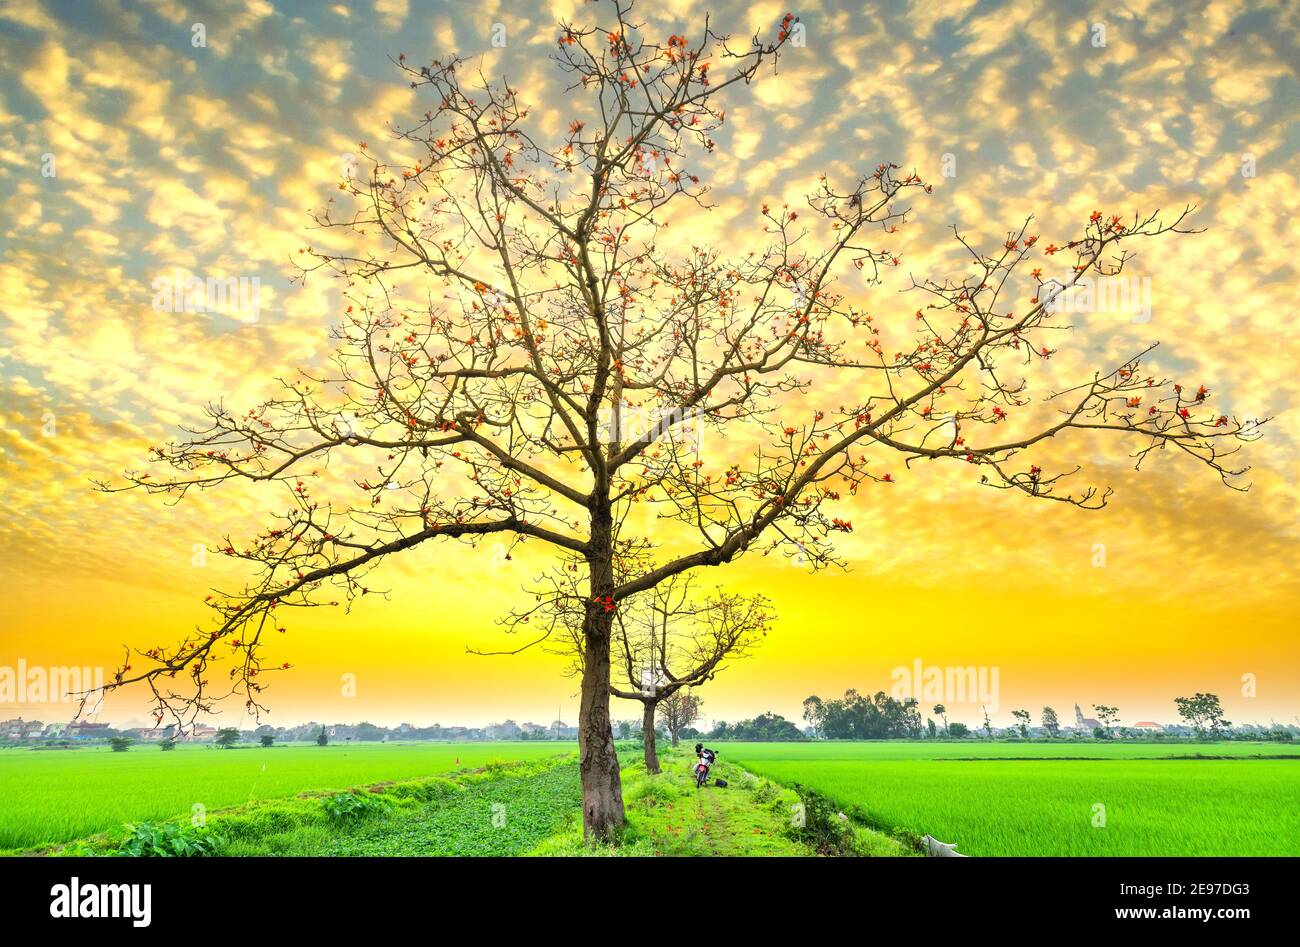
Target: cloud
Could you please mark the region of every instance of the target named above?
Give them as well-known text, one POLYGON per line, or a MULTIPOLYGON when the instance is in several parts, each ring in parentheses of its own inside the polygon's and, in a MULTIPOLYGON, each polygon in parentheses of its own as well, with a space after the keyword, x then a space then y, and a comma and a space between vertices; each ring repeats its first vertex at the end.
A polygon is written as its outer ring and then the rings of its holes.
MULTIPOLYGON (((1083 438, 1045 452, 1051 464, 1081 463, 1119 491, 1113 509, 1089 515, 980 488, 959 465, 897 472, 899 483, 858 498, 844 551, 869 575, 957 588, 1032 580, 1067 591, 1096 578, 1088 559, 1094 541, 1113 550, 1106 585, 1141 608, 1158 598, 1207 593, 1249 611, 1252 600, 1295 600, 1300 477, 1295 286, 1300 284, 1293 234, 1300 207, 1300 161, 1294 137, 1298 17, 1294 5, 1134 0, 1105 21, 1106 45, 1092 46, 1091 17, 1047 3, 942 2, 868 5, 824 1, 802 9, 809 45, 785 53, 778 71, 734 92, 716 154, 689 159, 712 190, 713 211, 683 206, 668 215, 679 241, 740 250, 758 238, 755 210, 764 200, 799 206, 821 171, 848 181, 889 159, 936 181, 935 194, 916 199, 908 227, 887 239, 906 264, 877 288, 846 272, 840 288, 872 314, 892 346, 910 339, 915 299, 901 294, 910 274, 941 275, 960 266, 950 227, 995 244, 1032 212, 1043 241, 1068 239, 1092 210, 1121 213, 1196 204, 1203 232, 1140 247, 1130 271, 1150 279, 1155 303, 1150 325, 1086 318, 1064 335, 1049 378, 1079 378, 1160 338, 1158 363, 1190 384, 1209 383, 1225 409, 1278 417, 1250 452, 1256 486, 1250 495, 1226 492, 1214 477, 1172 457, 1137 475, 1122 445, 1083 438), (946 154, 955 156, 955 177, 941 177, 946 154)), ((9 519, 0 529, 2 566, 38 584, 69 573, 194 583, 183 558, 159 563, 149 549, 254 532, 268 501, 255 492, 168 508, 89 493, 88 479, 140 464, 146 446, 170 437, 214 399, 245 407, 266 395, 274 375, 324 360, 339 302, 323 285, 289 286, 290 259, 302 245, 341 246, 337 234, 308 229, 309 215, 335 197, 344 157, 363 140, 392 151, 391 126, 414 122, 428 105, 388 60, 402 51, 415 63, 458 53, 519 85, 539 135, 556 142, 579 98, 550 62, 559 17, 583 19, 593 7, 567 0, 522 10, 516 4, 412 4, 399 0, 318 6, 247 0, 204 15, 208 48, 190 45, 191 8, 161 0, 94 22, 58 3, 0 2, 0 321, 0 464, 9 519), (149 307, 151 279, 177 269, 201 276, 259 276, 267 305, 256 323, 228 313, 160 314, 149 307), (493 51, 486 40, 494 21, 507 25, 508 46, 493 51), (57 438, 40 434, 47 412, 58 418, 57 438), (57 176, 41 176, 41 157, 56 156, 57 176)), ((735 0, 713 5, 711 25, 743 44, 756 30, 769 36, 786 7, 735 0)), ((643 8, 652 38, 703 30, 700 5, 679 0, 643 8)))

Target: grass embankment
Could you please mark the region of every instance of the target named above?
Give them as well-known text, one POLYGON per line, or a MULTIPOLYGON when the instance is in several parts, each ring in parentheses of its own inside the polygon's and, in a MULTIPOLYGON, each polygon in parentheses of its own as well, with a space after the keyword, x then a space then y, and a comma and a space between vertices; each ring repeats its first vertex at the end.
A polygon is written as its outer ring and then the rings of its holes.
POLYGON ((819 854, 888 856, 909 854, 916 848, 909 836, 890 837, 843 818, 826 801, 806 792, 803 799, 794 791, 719 759, 712 776, 726 781, 729 786, 696 789, 693 772, 694 754, 678 749, 661 752, 661 773, 649 776, 642 760, 634 755, 640 748, 619 750, 625 764, 622 773, 627 825, 617 843, 604 846, 585 846, 579 821, 566 832, 547 839, 529 854, 544 855, 702 856, 805 856, 819 854))

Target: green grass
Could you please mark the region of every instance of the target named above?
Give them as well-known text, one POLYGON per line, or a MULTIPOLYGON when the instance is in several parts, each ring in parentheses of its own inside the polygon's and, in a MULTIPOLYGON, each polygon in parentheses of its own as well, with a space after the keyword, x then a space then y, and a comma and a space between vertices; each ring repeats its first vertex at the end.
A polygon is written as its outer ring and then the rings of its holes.
POLYGON ((580 812, 581 788, 573 753, 557 759, 494 765, 483 771, 401 782, 334 796, 255 803, 213 815, 208 827, 224 839, 220 854, 236 856, 360 856, 505 856, 522 854, 573 822, 580 812), (355 814, 339 820, 335 803, 339 799, 364 798, 366 806, 346 806, 355 814))
POLYGON ((581 803, 581 785, 575 759, 558 762, 544 762, 468 777, 451 794, 437 800, 420 800, 404 811, 400 810, 357 833, 334 836, 328 844, 302 854, 325 855, 416 855, 503 856, 523 854, 568 825, 577 824, 581 803))
POLYGON ((787 786, 798 782, 830 797, 865 824, 956 842, 962 854, 976 855, 1297 855, 1300 845, 1300 749, 1277 744, 935 743, 816 743, 720 745, 722 755, 787 786), (1232 759, 1170 759, 1191 754, 1232 759), (1104 806, 1105 826, 1096 826, 1098 805, 1104 806), (1282 754, 1291 759, 1249 758, 1282 754))
POLYGON ((342 790, 354 786, 455 772, 456 768, 474 769, 494 761, 540 760, 571 751, 569 744, 520 742, 479 744, 393 743, 276 746, 222 750, 205 746, 183 746, 167 754, 154 745, 137 745, 125 753, 113 753, 106 747, 60 750, 0 749, 0 850, 32 847, 87 836, 143 820, 189 819, 196 803, 209 812, 256 800, 284 799, 305 791, 342 790))
POLYGON ((1249 742, 1175 743, 1142 743, 1095 741, 1012 742, 971 740, 965 741, 819 741, 799 743, 719 743, 718 747, 738 759, 743 752, 745 758, 786 758, 795 747, 801 760, 817 761, 870 759, 875 760, 1011 759, 1024 758, 1047 759, 1077 758, 1098 759, 1135 759, 1185 757, 1254 757, 1287 756, 1300 758, 1300 746, 1280 743, 1249 742))
MULTIPOLYGON (((205 825, 195 828, 186 817, 121 826, 63 844, 36 849, 39 853, 69 855, 170 854, 216 854, 228 856, 272 856, 433 855, 804 856, 818 853, 808 833, 798 830, 792 817, 801 801, 796 793, 727 763, 714 770, 731 786, 696 789, 691 772, 692 757, 682 750, 665 752, 663 774, 648 775, 635 752, 625 747, 624 788, 628 823, 614 845, 586 845, 581 830, 581 789, 575 753, 549 759, 488 764, 477 770, 248 803, 208 813, 205 825)), ((906 853, 902 843, 863 826, 835 821, 842 853, 889 855, 906 853)))
POLYGON ((728 788, 692 786, 690 751, 662 749, 663 773, 647 775, 637 746, 620 742, 628 825, 615 845, 583 845, 577 762, 569 746, 551 743, 299 745, 231 750, 185 747, 169 754, 145 745, 119 755, 104 749, 0 750, 0 848, 115 855, 131 832, 166 839, 171 827, 188 833, 194 804, 202 804, 220 855, 698 855, 793 856, 842 851, 873 855, 910 855, 917 836, 929 833, 972 855, 1300 855, 1300 748, 1274 744, 887 742, 867 743, 721 744, 717 775, 731 782, 728 788), (830 799, 830 805, 805 807, 820 813, 817 833, 796 826, 795 812, 810 790, 830 799), (1105 827, 1093 827, 1097 804, 1105 806, 1105 827))
POLYGON ((464 855, 516 855, 527 851, 546 838, 568 828, 580 812, 580 786, 574 752, 559 757, 528 762, 494 763, 480 770, 354 788, 340 793, 309 793, 297 797, 253 802, 207 814, 205 825, 196 828, 183 818, 125 826, 62 844, 33 850, 35 854, 70 855, 183 854, 172 850, 173 838, 189 843, 190 854, 233 856, 464 855))

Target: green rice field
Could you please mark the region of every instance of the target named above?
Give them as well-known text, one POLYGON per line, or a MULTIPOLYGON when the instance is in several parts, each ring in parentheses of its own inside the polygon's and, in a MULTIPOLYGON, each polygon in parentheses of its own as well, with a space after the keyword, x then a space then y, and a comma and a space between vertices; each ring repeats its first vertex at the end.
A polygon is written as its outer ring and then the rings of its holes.
POLYGON ((286 745, 222 750, 209 745, 181 745, 174 752, 162 753, 157 746, 137 746, 125 753, 113 753, 107 746, 60 750, 0 749, 0 850, 60 842, 120 827, 123 823, 189 816, 196 803, 211 811, 252 801, 289 797, 304 791, 346 789, 353 786, 447 773, 460 768, 476 768, 493 761, 540 760, 574 750, 570 744, 539 742, 460 744, 416 742, 315 745, 286 745))
POLYGON ((828 796, 850 813, 879 828, 929 834, 973 856, 1074 855, 1300 855, 1300 748, 1264 743, 1158 744, 818 742, 722 744, 720 750, 733 762, 785 785, 800 784, 828 796))

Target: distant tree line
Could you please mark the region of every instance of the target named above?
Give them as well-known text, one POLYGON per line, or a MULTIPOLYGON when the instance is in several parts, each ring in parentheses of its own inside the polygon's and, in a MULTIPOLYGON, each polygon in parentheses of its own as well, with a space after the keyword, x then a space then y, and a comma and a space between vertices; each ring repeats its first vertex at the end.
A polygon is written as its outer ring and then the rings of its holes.
POLYGON ((763 742, 768 741, 795 741, 808 739, 796 724, 773 712, 768 712, 759 715, 751 720, 745 720, 732 724, 722 721, 717 722, 711 731, 703 736, 712 741, 730 740, 763 742))
POLYGON ((917 739, 922 736, 923 726, 919 703, 915 698, 895 699, 881 690, 870 697, 849 688, 842 699, 824 700, 814 695, 804 701, 804 718, 817 733, 827 739, 871 740, 896 738, 901 739, 917 739))
MULTIPOLYGON (((914 698, 897 699, 880 690, 870 697, 849 689, 842 699, 826 700, 814 695, 803 700, 803 717, 815 735, 824 739, 866 740, 935 738, 966 739, 973 731, 963 723, 948 720, 946 705, 937 702, 931 710, 940 723, 927 716, 923 721, 919 701, 914 698)), ((1193 738, 1204 740, 1265 740, 1289 742, 1296 738, 1296 728, 1274 724, 1269 727, 1248 725, 1235 729, 1225 716, 1218 696, 1199 692, 1190 697, 1175 697, 1174 703, 1181 721, 1181 728, 1136 729, 1120 725, 1120 708, 1103 704, 1091 705, 1096 717, 1091 733, 1069 732, 1071 738, 1089 737, 1097 740, 1193 738)), ((1032 728, 1032 715, 1027 709, 1013 709, 1011 726, 995 727, 986 708, 982 708, 982 721, 976 732, 986 739, 1058 739, 1064 734, 1060 718, 1054 707, 1042 707, 1040 727, 1032 728)))

